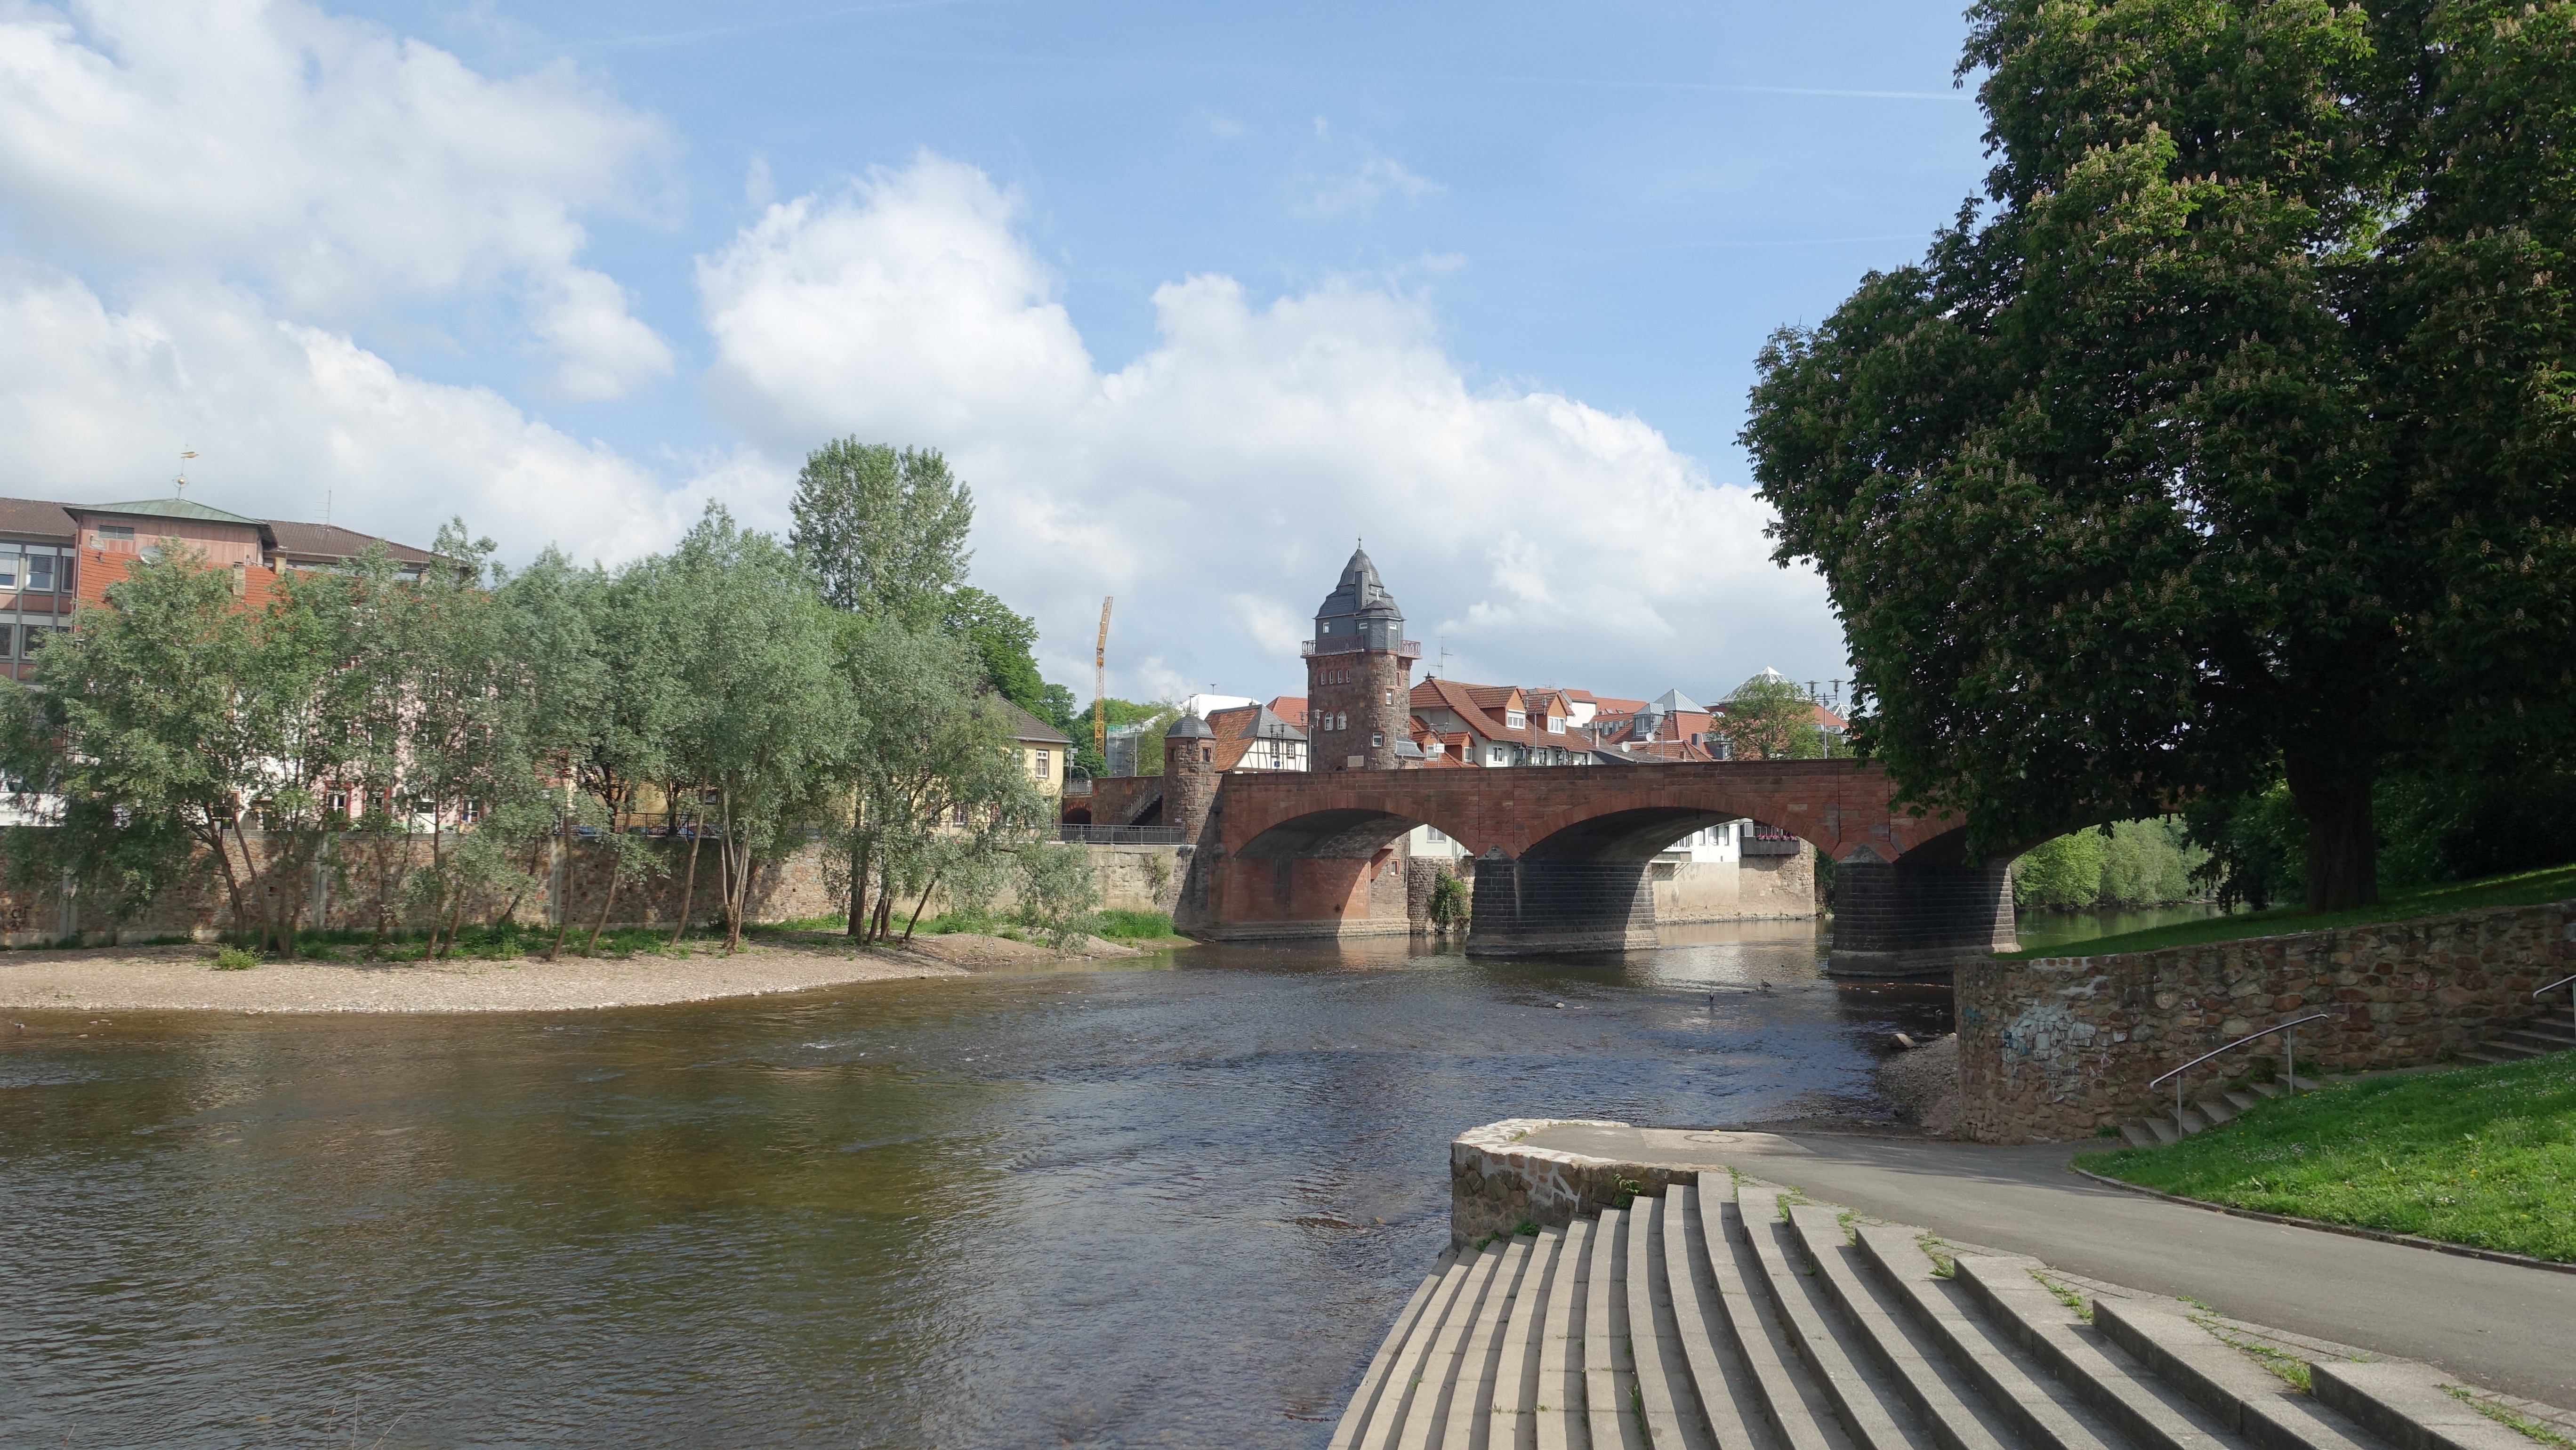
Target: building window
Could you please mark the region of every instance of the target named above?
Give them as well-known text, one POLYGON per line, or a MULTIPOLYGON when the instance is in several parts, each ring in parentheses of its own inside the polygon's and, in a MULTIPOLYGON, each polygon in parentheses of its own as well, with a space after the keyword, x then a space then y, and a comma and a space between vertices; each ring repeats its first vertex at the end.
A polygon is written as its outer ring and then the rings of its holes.
POLYGON ((1515 710, 1506 711, 1506 728, 1517 730, 1526 728, 1526 716, 1523 711, 1515 710))
POLYGON ((1501 765, 1505 763, 1506 755, 1504 748, 1496 746, 1489 749, 1489 763, 1495 765, 1501 765))
POLYGON ((952 816, 953 824, 959 827, 968 826, 968 806, 962 803, 953 806, 952 816))
POLYGON ((0 624, 0 658, 14 657, 17 652, 14 647, 17 631, 17 626, 0 624))
POLYGON ((1372 748, 1384 747, 1385 742, 1385 738, 1382 732, 1372 732, 1372 748))
POLYGON ((133 526, 97 526, 94 530, 94 541, 103 542, 114 540, 131 541, 135 536, 133 526))
POLYGON ((1320 625, 1320 633, 1326 635, 1331 634, 1332 626, 1328 621, 1320 625))
POLYGON ((1565 725, 1564 717, 1550 713, 1546 718, 1546 727, 1549 733, 1564 733, 1565 725))
POLYGON ((1035 773, 1038 778, 1045 779, 1050 777, 1051 769, 1051 752, 1042 749, 1035 752, 1035 773))
POLYGON ((42 592, 53 592, 55 588, 55 572, 56 558, 49 556, 30 556, 26 562, 27 588, 42 592))

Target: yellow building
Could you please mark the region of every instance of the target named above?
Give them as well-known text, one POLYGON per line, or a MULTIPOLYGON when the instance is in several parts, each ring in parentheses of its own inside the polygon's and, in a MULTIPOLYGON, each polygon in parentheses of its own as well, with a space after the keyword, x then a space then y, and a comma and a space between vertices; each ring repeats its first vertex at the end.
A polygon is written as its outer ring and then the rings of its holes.
POLYGON ((1049 798, 1061 798, 1074 743, 1069 737, 1025 710, 1007 701, 1002 701, 1004 710, 1011 721, 1021 764, 1049 798))

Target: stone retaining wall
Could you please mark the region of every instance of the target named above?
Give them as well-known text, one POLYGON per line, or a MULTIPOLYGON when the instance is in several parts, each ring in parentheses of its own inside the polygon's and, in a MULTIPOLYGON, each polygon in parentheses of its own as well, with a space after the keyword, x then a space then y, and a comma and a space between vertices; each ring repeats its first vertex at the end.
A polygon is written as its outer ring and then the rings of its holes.
MULTIPOLYGON (((2006 1143, 2086 1139, 2129 1118, 2172 1109, 2172 1083, 2150 1090, 2151 1079, 2229 1041, 2316 1012, 2331 1019, 2297 1028, 2300 1071, 2345 1072, 2426 1065, 2503 1027, 2553 1009, 2530 998, 2532 990, 2576 969, 2576 901, 2333 930, 2097 957, 1958 961, 1955 970, 1963 1130, 1969 1138, 2006 1143)), ((2214 1060, 2184 1080, 2190 1096, 2281 1053, 2281 1033, 2214 1060)))
POLYGON ((1627 1195, 1661 1197, 1669 1183, 1695 1181, 1698 1169, 1611 1162, 1563 1151, 1519 1146, 1522 1139, 1543 1128, 1565 1124, 1618 1128, 1626 1124, 1586 1120, 1512 1120, 1489 1124, 1460 1135, 1451 1144, 1452 1247, 1461 1247, 1488 1233, 1512 1234, 1524 1220, 1542 1227, 1561 1227, 1580 1217, 1595 1217, 1627 1195))
MULTIPOLYGON (((576 935, 598 923, 605 905, 608 927, 675 927, 685 898, 690 916, 703 924, 721 918, 722 872, 712 842, 700 848, 694 892, 689 887, 689 842, 655 837, 645 847, 658 858, 663 874, 641 886, 627 882, 608 900, 608 859, 600 847, 578 840, 542 846, 534 879, 471 901, 463 922, 482 925, 507 913, 526 924, 552 926, 561 920, 557 899, 569 910, 576 935)), ((154 899, 140 912, 119 920, 58 886, 0 889, 0 947, 49 945, 71 938, 100 946, 174 936, 211 940, 233 928, 230 898, 211 869, 154 899)), ((305 892, 305 926, 368 932, 388 904, 378 882, 399 882, 402 872, 428 865, 431 849, 425 837, 378 842, 352 835, 336 838, 298 881, 273 883, 305 892)), ((790 854, 756 857, 748 898, 747 920, 764 924, 840 914, 847 900, 829 889, 824 848, 810 844, 790 854)), ((1180 894, 1186 848, 1167 846, 1089 846, 1106 908, 1172 910, 1180 894)), ((400 929, 423 930, 429 922, 400 899, 397 885, 391 911, 400 929)), ((895 913, 899 929, 919 902, 906 898, 895 913)), ((253 835, 248 848, 269 859, 270 841, 253 835)), ((934 893, 923 918, 935 917, 947 904, 934 893)), ((1007 887, 993 909, 1008 910, 1012 903, 1007 887)), ((227 837, 229 851, 242 852, 241 837, 227 837)))

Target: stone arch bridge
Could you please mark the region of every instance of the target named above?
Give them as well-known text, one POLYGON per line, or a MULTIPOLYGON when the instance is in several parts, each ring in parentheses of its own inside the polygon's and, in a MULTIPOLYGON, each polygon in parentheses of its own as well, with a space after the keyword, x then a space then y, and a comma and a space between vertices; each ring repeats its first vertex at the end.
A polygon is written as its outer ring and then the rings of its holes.
POLYGON ((1900 972, 2011 946, 2014 921, 2003 862, 1966 863, 1958 821, 1893 808, 1893 784, 1876 765, 1846 760, 1498 769, 1224 774, 1204 824, 1179 823, 1195 843, 1175 924, 1190 934, 1220 940, 1409 932, 1401 839, 1418 824, 1435 827, 1475 856, 1470 953, 1494 955, 1624 949, 1653 945, 1655 920, 1650 868, 1657 853, 1694 830, 1744 817, 1811 843, 1836 864, 1835 970, 1900 972))

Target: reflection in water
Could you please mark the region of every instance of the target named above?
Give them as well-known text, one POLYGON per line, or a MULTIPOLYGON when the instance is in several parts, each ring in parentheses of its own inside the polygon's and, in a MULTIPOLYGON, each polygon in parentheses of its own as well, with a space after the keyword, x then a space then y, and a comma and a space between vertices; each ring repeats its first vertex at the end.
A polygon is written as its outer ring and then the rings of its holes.
POLYGON ((1708 1125, 1825 1109, 1875 1113, 1872 1044, 1889 1029, 1938 1030, 1947 1005, 1919 989, 1855 990, 1825 983, 1808 927, 1690 929, 1688 943, 1620 959, 1494 963, 1415 947, 1196 948, 1147 968, 877 984, 752 1001, 580 1014, 349 1018, 121 1016, 110 1026, 32 1014, 0 1060, 0 1212, 10 1227, 9 1310, 0 1338, 0 1442, 81 1444, 744 1445, 1321 1444, 1332 1409, 1447 1234, 1446 1140, 1469 1125, 1520 1114, 1708 1125))
POLYGON ((2030 911, 2018 916, 2015 934, 2024 950, 2074 944, 2167 925, 2204 920, 2224 914, 2211 903, 2189 903, 2155 908, 2071 911, 2030 911))

